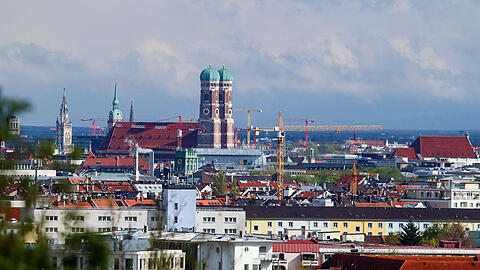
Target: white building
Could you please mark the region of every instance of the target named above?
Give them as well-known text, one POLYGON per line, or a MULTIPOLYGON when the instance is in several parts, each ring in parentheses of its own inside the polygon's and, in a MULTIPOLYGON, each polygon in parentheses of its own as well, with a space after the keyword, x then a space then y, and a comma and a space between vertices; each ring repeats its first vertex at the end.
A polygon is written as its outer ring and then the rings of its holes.
POLYGON ((418 201, 422 202, 430 207, 437 208, 480 208, 480 193, 479 182, 471 178, 460 178, 452 176, 431 183, 430 187, 407 188, 405 191, 406 198, 401 201, 418 201))
POLYGON ((153 210, 106 209, 105 209, 35 209, 34 214, 34 221, 38 224, 40 229, 51 239, 52 243, 64 243, 64 234, 75 233, 80 233, 88 231, 102 233, 107 232, 138 230, 146 232, 153 231, 157 229, 156 221, 157 211, 153 210))
POLYGON ((215 234, 228 234, 241 236, 245 235, 245 212, 242 208, 224 207, 197 207, 196 213, 196 221, 195 232, 201 232, 215 234))
POLYGON ((196 240, 198 245, 197 252, 197 261, 200 263, 197 269, 206 270, 230 269, 237 270, 268 270, 273 269, 273 262, 278 258, 273 255, 273 251, 272 244, 279 241, 267 239, 248 237, 238 238, 233 236, 223 235, 218 236, 208 237, 203 240, 199 235, 196 240))
POLYGON ((196 187, 193 185, 175 184, 165 185, 163 192, 163 206, 166 214, 164 223, 166 231, 193 231, 196 224, 196 187))

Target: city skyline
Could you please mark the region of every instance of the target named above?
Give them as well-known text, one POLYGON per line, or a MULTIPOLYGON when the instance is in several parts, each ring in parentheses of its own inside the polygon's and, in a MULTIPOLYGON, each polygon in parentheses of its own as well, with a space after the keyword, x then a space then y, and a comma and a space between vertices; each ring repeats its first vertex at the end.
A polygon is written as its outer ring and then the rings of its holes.
MULTIPOLYGON (((476 90, 479 80, 477 62, 479 35, 473 29, 478 23, 479 5, 475 2, 438 1, 431 3, 404 1, 388 3, 372 1, 338 2, 252 1, 212 3, 208 2, 180 1, 173 3, 148 3, 149 9, 131 4, 111 2, 85 2, 73 5, 55 1, 23 5, 5 2, 0 19, 2 38, 0 45, 0 83, 6 95, 27 98, 34 104, 34 111, 21 115, 22 124, 54 126, 64 87, 67 91, 70 113, 74 126, 88 126, 81 118, 107 117, 112 99, 115 79, 119 79, 118 90, 121 109, 125 115, 129 110, 130 100, 134 99, 136 120, 152 121, 177 115, 198 118, 198 101, 200 93, 199 73, 210 64, 218 69, 225 65, 235 77, 233 89, 234 108, 259 108, 265 112, 254 115, 254 125, 273 126, 279 110, 283 110, 287 118, 314 118, 322 124, 383 124, 386 129, 480 129, 475 120, 480 113, 475 103, 480 94, 476 90)), ((235 111, 237 126, 244 126, 246 115, 235 111)))

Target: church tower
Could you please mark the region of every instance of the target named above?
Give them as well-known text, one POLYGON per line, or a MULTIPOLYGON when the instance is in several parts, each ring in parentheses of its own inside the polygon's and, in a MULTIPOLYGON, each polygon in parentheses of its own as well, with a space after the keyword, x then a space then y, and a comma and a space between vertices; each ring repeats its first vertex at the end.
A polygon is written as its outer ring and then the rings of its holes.
POLYGON ((60 113, 58 118, 57 116, 56 127, 56 146, 59 153, 62 154, 70 153, 72 150, 72 123, 68 113, 68 108, 66 98, 66 91, 64 87, 63 94, 63 99, 62 103, 60 107, 60 113))
POLYGON ((133 99, 131 99, 130 106, 129 122, 134 122, 134 118, 133 103, 133 99))
POLYGON ((222 144, 221 139, 221 127, 219 97, 219 90, 220 76, 219 72, 210 66, 210 67, 202 71, 200 75, 201 87, 199 121, 198 119, 199 127, 204 129, 200 131, 198 137, 198 148, 221 148, 222 144))
POLYGON ((114 98, 112 104, 112 109, 109 113, 108 124, 109 130, 113 127, 116 122, 122 122, 123 120, 122 113, 120 109, 119 108, 119 101, 117 95, 117 81, 115 81, 114 98))
POLYGON ((220 76, 219 85, 219 104, 220 108, 221 130, 221 148, 234 148, 234 125, 232 101, 232 85, 233 77, 229 71, 224 67, 218 71, 220 76))

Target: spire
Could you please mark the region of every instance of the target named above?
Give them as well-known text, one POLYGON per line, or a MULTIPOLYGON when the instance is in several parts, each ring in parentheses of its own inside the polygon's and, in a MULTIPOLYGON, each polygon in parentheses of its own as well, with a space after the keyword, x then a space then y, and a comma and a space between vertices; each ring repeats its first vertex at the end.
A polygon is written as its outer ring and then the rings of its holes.
POLYGON ((115 80, 114 96, 113 103, 112 101, 113 107, 114 110, 119 108, 119 102, 117 94, 117 80, 115 80))
POLYGON ((131 99, 130 106, 131 104, 130 109, 129 123, 130 122, 134 122, 134 118, 133 103, 133 99, 131 99))
POLYGON ((66 90, 64 87, 63 92, 63 97, 62 102, 60 108, 60 115, 59 113, 60 118, 60 122, 64 123, 68 123, 70 121, 68 113, 68 107, 66 99, 66 90))

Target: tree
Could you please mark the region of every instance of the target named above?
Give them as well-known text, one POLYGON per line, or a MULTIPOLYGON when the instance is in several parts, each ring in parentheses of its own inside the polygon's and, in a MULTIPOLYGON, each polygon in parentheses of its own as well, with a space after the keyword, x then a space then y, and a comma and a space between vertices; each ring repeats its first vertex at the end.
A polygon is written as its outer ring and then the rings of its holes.
POLYGON ((234 196, 240 195, 239 194, 239 189, 237 179, 236 181, 235 177, 232 177, 232 180, 230 184, 230 194, 234 196))
POLYGON ((470 238, 468 233, 461 224, 457 222, 458 223, 448 223, 442 228, 437 236, 438 240, 460 239, 462 240, 462 244, 467 246, 471 246, 472 242, 470 238))
POLYGON ((212 191, 212 194, 215 196, 222 196, 226 195, 227 184, 226 177, 224 173, 220 171, 217 175, 214 176, 212 191))
POLYGON ((400 235, 400 242, 402 245, 409 246, 416 246, 420 245, 421 239, 421 235, 416 225, 410 220, 407 224, 407 225, 403 227, 403 230, 400 235))

